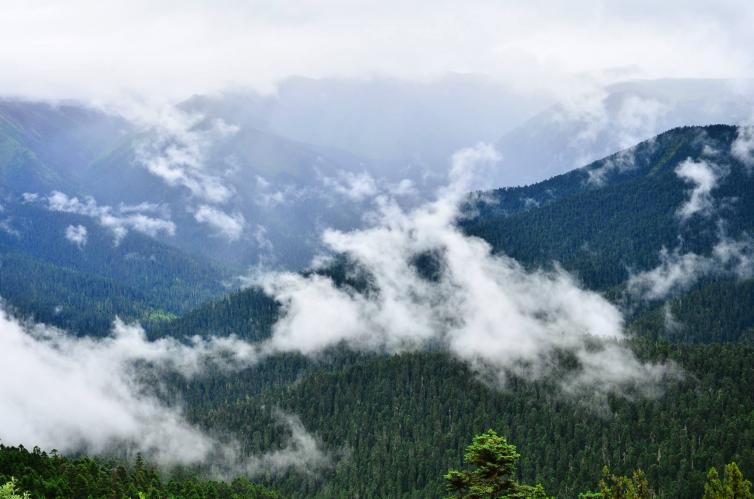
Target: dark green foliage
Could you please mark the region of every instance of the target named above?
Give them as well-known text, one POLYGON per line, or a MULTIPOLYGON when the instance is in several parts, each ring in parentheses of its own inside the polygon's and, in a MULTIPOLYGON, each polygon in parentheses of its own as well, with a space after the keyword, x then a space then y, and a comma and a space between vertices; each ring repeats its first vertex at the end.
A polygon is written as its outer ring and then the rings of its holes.
POLYGON ((317 363, 295 356, 276 357, 239 375, 218 375, 181 384, 181 398, 191 408, 189 418, 203 426, 234 433, 249 451, 261 452, 281 443, 284 434, 269 413, 274 407, 299 415, 308 431, 316 433, 339 458, 335 469, 314 477, 286 476, 272 478, 270 483, 294 497, 441 497, 445 488, 441 478, 447 469, 461 467, 464 449, 471 437, 492 426, 516 443, 521 454, 516 480, 525 483, 542 483, 547 491, 558 497, 572 497, 594 487, 604 465, 623 475, 640 467, 660 497, 701 497, 708 467, 736 460, 745 471, 754 469, 754 348, 730 345, 678 345, 646 342, 635 345, 643 358, 676 361, 685 371, 683 380, 669 386, 655 399, 629 399, 611 396, 604 407, 599 401, 580 401, 564 398, 550 380, 534 383, 514 378, 503 389, 482 384, 467 367, 443 354, 419 353, 390 356, 363 356, 341 353, 317 363))
POLYGON ((744 342, 748 344, 754 343, 754 279, 745 281, 731 280, 722 280, 708 281, 686 294, 670 300, 666 304, 657 306, 639 316, 631 326, 636 333, 655 339, 664 338, 675 341, 694 342, 744 342))
POLYGON ((159 336, 188 337, 197 334, 206 336, 211 335, 227 336, 232 334, 251 341, 259 340, 269 336, 273 325, 278 318, 279 310, 279 304, 266 295, 258 288, 250 288, 206 304, 186 314, 177 321, 163 325, 155 330, 153 334, 159 336))
POLYGON ((8 447, 0 444, 0 483, 5 483, 14 478, 17 489, 29 493, 32 498, 137 498, 141 492, 145 498, 200 499, 220 498, 227 499, 272 499, 280 497, 276 492, 241 478, 228 483, 192 477, 164 480, 156 469, 148 465, 139 457, 128 467, 117 463, 100 461, 85 457, 74 459, 61 456, 54 451, 48 454, 37 448, 29 451, 23 447, 8 447))
POLYGON ((466 498, 470 499, 479 498, 524 497, 531 498, 539 497, 546 499, 546 494, 540 484, 535 487, 519 484, 515 478, 516 463, 520 457, 514 445, 508 444, 506 439, 490 429, 485 433, 475 436, 472 442, 467 448, 464 457, 465 464, 469 465, 473 469, 466 471, 450 470, 444 477, 451 497, 466 498))
POLYGON ((225 291, 220 281, 222 274, 210 265, 145 236, 131 232, 116 246, 111 232, 87 217, 50 212, 42 208, 5 201, 2 213, 10 222, 13 232, 0 230, 0 296, 21 314, 33 316, 35 320, 60 326, 82 335, 107 335, 116 314, 127 320, 139 320, 146 326, 174 317, 225 291), (88 242, 81 248, 65 239, 65 227, 79 224, 88 228, 88 242))
POLYGON ((754 177, 727 153, 736 133, 736 127, 719 126, 674 129, 639 145, 632 151, 619 153, 585 167, 528 187, 500 189, 486 194, 483 199, 494 198, 494 204, 478 203, 473 206, 478 215, 462 223, 465 230, 488 241, 496 251, 503 252, 527 265, 542 266, 557 261, 565 268, 577 274, 589 288, 607 290, 624 282, 631 271, 652 268, 658 264, 658 253, 663 246, 673 250, 679 243, 679 235, 684 239, 684 250, 707 254, 718 239, 718 218, 724 219, 728 235, 734 238, 746 231, 754 232, 754 177), (695 217, 681 224, 675 212, 685 201, 689 187, 675 172, 675 168, 687 158, 708 159, 729 168, 730 172, 713 192, 715 199, 731 201, 716 217, 695 217), (607 173, 600 184, 589 183, 590 173, 608 167, 607 173), (720 155, 711 159, 703 155, 705 145, 720 150, 720 155), (526 209, 527 198, 537 203, 539 208, 526 209))

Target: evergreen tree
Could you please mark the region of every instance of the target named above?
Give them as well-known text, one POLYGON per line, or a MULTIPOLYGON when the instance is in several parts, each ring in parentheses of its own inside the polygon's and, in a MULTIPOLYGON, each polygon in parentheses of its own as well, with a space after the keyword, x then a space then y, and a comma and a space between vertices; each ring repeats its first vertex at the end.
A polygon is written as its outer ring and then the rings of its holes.
POLYGON ((464 462, 472 466, 472 470, 466 471, 450 470, 444 477, 447 482, 447 488, 454 495, 450 497, 467 498, 500 498, 504 497, 535 498, 547 498, 544 489, 540 484, 534 487, 519 484, 515 479, 516 463, 520 457, 514 445, 508 443, 504 437, 498 436, 494 430, 490 429, 486 433, 476 436, 466 450, 464 462))
POLYGON ((703 499, 754 499, 754 496, 751 491, 751 482, 745 479, 737 464, 734 461, 725 466, 725 472, 724 479, 721 483, 717 470, 714 467, 709 470, 705 486, 703 499))
POLYGON ((647 478, 642 470, 638 470, 634 471, 631 477, 623 476, 617 476, 610 473, 609 469, 606 465, 603 469, 603 477, 599 483, 600 497, 603 499, 651 499, 655 497, 655 493, 649 485, 647 478))
POLYGON ((724 498, 725 496, 723 484, 715 467, 712 467, 707 474, 707 482, 705 483, 703 499, 717 499, 724 498))

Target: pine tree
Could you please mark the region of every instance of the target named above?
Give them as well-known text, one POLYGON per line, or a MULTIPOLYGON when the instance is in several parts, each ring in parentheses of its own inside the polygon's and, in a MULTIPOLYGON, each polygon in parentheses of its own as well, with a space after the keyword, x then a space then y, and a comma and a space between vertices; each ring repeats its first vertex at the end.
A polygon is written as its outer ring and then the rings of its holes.
POLYGON ((703 499, 720 499, 725 497, 723 485, 717 471, 714 467, 708 471, 707 478, 706 484, 705 482, 703 499))
POLYGON ((707 481, 705 485, 703 499, 754 499, 754 496, 751 491, 751 482, 745 479, 737 464, 734 461, 725 466, 725 472, 723 481, 721 482, 718 472, 714 467, 709 470, 707 477, 707 481))
POLYGON ((520 484, 514 479, 517 462, 520 456, 513 445, 508 443, 504 437, 498 436, 496 432, 490 429, 486 433, 475 436, 472 442, 467 448, 464 458, 464 462, 472 466, 473 470, 467 471, 450 470, 444 477, 447 483, 447 487, 454 497, 467 499, 478 498, 499 498, 503 497, 520 498, 547 498, 543 487, 539 484, 533 487, 520 484))
POLYGON ((642 470, 638 470, 634 471, 631 477, 623 476, 617 476, 610 473, 609 469, 606 465, 603 469, 603 477, 599 483, 600 497, 603 499, 651 499, 655 497, 655 493, 649 485, 647 478, 642 470))

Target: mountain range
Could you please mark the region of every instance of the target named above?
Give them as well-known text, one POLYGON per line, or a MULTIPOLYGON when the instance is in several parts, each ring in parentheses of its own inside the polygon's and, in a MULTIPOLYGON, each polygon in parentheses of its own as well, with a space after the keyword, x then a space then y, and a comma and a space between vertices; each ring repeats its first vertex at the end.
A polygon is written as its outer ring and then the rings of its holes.
MULTIPOLYGON (((604 465, 622 474, 641 467, 661 497, 700 497, 708 468, 735 461, 745 470, 754 469, 754 362, 754 143, 750 128, 728 124, 673 127, 656 135, 653 130, 675 120, 715 120, 737 94, 722 94, 716 106, 699 110, 695 102, 731 83, 700 82, 697 93, 678 96, 671 82, 634 83, 612 87, 596 101, 607 104, 606 127, 595 135, 589 150, 611 149, 571 170, 566 158, 582 157, 564 143, 580 134, 583 119, 561 121, 553 130, 545 124, 563 103, 508 135, 532 125, 543 132, 529 142, 503 137, 496 147, 481 145, 453 155, 450 182, 406 176, 404 149, 386 159, 370 153, 370 138, 347 152, 326 127, 319 136, 291 123, 317 109, 289 107, 298 91, 308 96, 333 82, 292 82, 276 97, 196 97, 154 118, 117 115, 72 103, 0 102, 0 292, 5 310, 24 321, 51 324, 85 338, 80 345, 147 345, 145 363, 159 362, 160 348, 179 353, 191 377, 165 368, 140 371, 139 393, 152 405, 180 407, 188 425, 235 444, 225 455, 250 458, 272 448, 279 462, 289 460, 291 446, 321 465, 317 472, 273 471, 257 463, 255 479, 291 497, 436 497, 443 493, 442 473, 460 464, 469 437, 494 427, 519 446, 521 481, 543 484, 550 493, 569 498, 594 487, 604 465), (640 93, 663 116, 628 139, 613 117, 640 93), (542 169, 531 184, 519 187, 494 180, 510 166, 508 140, 521 146, 542 169), (528 331, 502 342, 491 334, 479 350, 473 334, 490 326, 496 331, 528 331), (474 191, 473 169, 479 164, 494 168, 482 176, 502 187, 474 191), (220 347, 222 367, 209 369, 192 355, 220 347), (561 341, 538 346, 542 328, 561 341), (614 378, 586 379, 595 365, 614 378), (566 151, 556 160, 546 159, 551 146, 566 151), (310 265, 313 253, 330 254, 310 265)), ((56 356, 80 349, 58 338, 56 356)), ((389 127, 364 128, 364 136, 385 137, 389 127)), ((346 91, 323 96, 326 106, 346 91)))

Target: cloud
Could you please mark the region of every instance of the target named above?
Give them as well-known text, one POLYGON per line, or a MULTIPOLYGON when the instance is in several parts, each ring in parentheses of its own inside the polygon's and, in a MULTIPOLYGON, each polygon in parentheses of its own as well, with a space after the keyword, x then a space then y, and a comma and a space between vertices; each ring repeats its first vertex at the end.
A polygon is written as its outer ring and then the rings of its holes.
POLYGON ((194 213, 195 220, 200 223, 206 224, 230 241, 238 240, 242 234, 245 226, 245 219, 241 213, 235 213, 231 215, 223 211, 208 205, 200 205, 194 213))
POLYGON ((53 191, 49 196, 43 199, 47 202, 47 208, 52 211, 72 213, 93 218, 102 226, 110 230, 113 234, 116 246, 127 234, 130 229, 154 237, 162 233, 169 236, 174 236, 176 228, 172 221, 148 216, 138 212, 134 212, 134 207, 130 207, 125 213, 115 212, 110 206, 98 205, 95 199, 87 196, 83 201, 76 197, 70 197, 60 191, 53 191))
POLYGON ((293 185, 287 184, 280 186, 274 184, 258 174, 256 177, 256 191, 254 201, 257 205, 266 208, 274 208, 278 206, 298 200, 312 193, 313 190, 302 187, 297 187, 293 185))
POLYGON ((208 1, 195 1, 188 5, 140 0, 110 2, 106 7, 92 0, 72 0, 64 5, 49 0, 33 3, 9 0, 0 19, 0 67, 9 68, 0 75, 0 92, 55 97, 103 97, 135 93, 182 98, 227 87, 249 85, 269 92, 279 80, 293 74, 316 77, 336 75, 361 76, 376 74, 421 80, 449 72, 486 72, 520 86, 556 88, 563 85, 564 76, 631 67, 645 78, 680 77, 743 77, 752 75, 752 56, 746 49, 754 42, 751 32, 754 10, 748 2, 736 0, 725 6, 697 0, 689 4, 681 1, 606 4, 589 0, 521 3, 474 0, 465 3, 427 1, 347 3, 332 0, 298 2, 295 7, 268 0, 218 5, 208 1))
POLYGON ((609 175, 613 173, 622 173, 630 170, 636 167, 635 158, 636 147, 630 147, 619 152, 607 158, 599 167, 586 170, 588 176, 587 183, 597 187, 604 186, 609 175))
POLYGON ((81 248, 86 245, 88 237, 88 232, 85 226, 81 225, 68 225, 65 230, 65 237, 71 242, 81 248))
POLYGON ((618 151, 623 151, 604 164, 603 168, 590 171, 590 182, 601 185, 604 176, 612 170, 623 171, 634 167, 633 154, 635 145, 654 136, 661 131, 661 120, 672 111, 672 105, 654 98, 634 93, 621 92, 609 89, 601 78, 583 79, 574 91, 565 95, 562 101, 555 109, 550 118, 555 122, 568 127, 560 132, 574 136, 565 146, 571 150, 569 156, 573 157, 573 164, 565 166, 578 167, 618 151))
POLYGON ((715 246, 712 253, 714 259, 740 279, 748 279, 754 276, 754 241, 748 234, 744 234, 740 239, 736 240, 723 236, 715 246))
POLYGON ((307 433, 297 417, 280 413, 276 416, 292 435, 284 448, 262 455, 244 456, 236 442, 218 439, 188 422, 177 407, 167 406, 139 381, 141 370, 148 367, 175 371, 188 378, 201 375, 211 369, 235 370, 253 364, 257 358, 249 345, 231 338, 213 339, 184 344, 172 339, 148 341, 140 327, 116 320, 110 338, 74 338, 59 330, 41 325, 23 325, 0 309, 0 348, 5 368, 14 375, 0 378, 0 438, 6 443, 55 448, 63 452, 84 452, 98 454, 140 452, 161 465, 190 464, 208 465, 217 474, 223 476, 245 473, 273 472, 292 468, 313 471, 329 465, 331 459, 321 448, 317 438, 307 433))
POLYGON ((234 193, 233 188, 225 183, 221 176, 210 172, 207 163, 213 147, 220 141, 237 133, 238 127, 230 125, 219 119, 208 121, 198 114, 187 113, 174 106, 167 105, 157 106, 156 110, 145 109, 141 106, 129 106, 119 111, 144 131, 135 143, 134 148, 137 163, 170 186, 179 186, 189 191, 191 195, 205 202, 223 203, 229 200, 234 193))
POLYGON ((672 335, 676 335, 684 329, 684 325, 677 319, 673 313, 671 304, 668 301, 663 307, 663 318, 665 330, 672 335))
POLYGON ((284 448, 268 452, 260 456, 254 456, 246 461, 240 471, 246 474, 255 475, 262 473, 275 473, 281 470, 292 469, 309 473, 330 467, 332 463, 332 457, 321 450, 321 441, 306 430, 298 416, 277 411, 273 414, 277 417, 279 423, 287 428, 291 434, 284 448))
POLYGON ((391 184, 387 186, 388 192, 393 196, 399 197, 416 196, 418 195, 418 191, 413 181, 409 179, 403 179, 395 184, 391 184))
POLYGON ((373 177, 368 173, 364 171, 359 173, 344 171, 339 171, 336 177, 332 177, 322 176, 322 183, 327 187, 353 201, 362 201, 368 198, 373 198, 379 191, 377 183, 373 177))
POLYGON ((120 203, 118 207, 118 212, 123 214, 132 213, 154 213, 158 214, 164 218, 169 218, 170 214, 169 206, 163 204, 144 202, 142 202, 134 205, 131 205, 120 203))
POLYGON ((383 195, 376 200, 378 208, 371 227, 348 232, 326 230, 322 240, 331 252, 346 255, 368 282, 368 291, 336 286, 326 275, 280 272, 258 274, 255 281, 284 307, 271 337, 262 344, 260 352, 296 351, 310 356, 341 343, 358 350, 396 352, 442 346, 460 359, 501 383, 513 369, 534 379, 551 373, 556 355, 565 351, 573 354, 582 368, 561 380, 563 388, 574 393, 619 390, 635 383, 649 388, 667 373, 665 367, 641 363, 625 345, 621 312, 600 295, 581 288, 574 278, 561 269, 527 271, 516 261, 504 255, 492 255, 490 246, 482 240, 464 235, 454 224, 460 215, 458 207, 468 190, 484 176, 479 170, 495 164, 500 155, 490 146, 482 144, 454 154, 449 176, 451 183, 440 189, 435 200, 408 211, 383 195), (416 266, 423 259, 433 270, 428 275, 416 266))
POLYGON ((20 232, 13 227, 11 218, 0 219, 0 231, 2 231, 9 235, 16 237, 20 237, 21 236, 20 232))
POLYGON ((740 126, 737 130, 736 138, 731 145, 731 152, 732 156, 740 161, 750 173, 754 167, 754 126, 740 126))
POLYGON ((626 285, 626 292, 632 297, 644 300, 659 300, 689 289, 701 279, 711 275, 733 276, 739 279, 747 279, 754 276, 754 241, 747 233, 734 240, 721 233, 717 242, 708 256, 690 252, 681 254, 678 248, 671 252, 664 248, 660 251, 660 264, 655 268, 630 276, 626 285))
POLYGON ((651 270, 632 275, 627 282, 627 292, 632 296, 647 300, 658 300, 670 295, 687 289, 697 282, 700 277, 706 275, 714 269, 715 265, 714 259, 693 253, 686 253, 682 254, 677 250, 670 252, 664 247, 660 253, 660 264, 651 270))
POLYGON ((719 180, 728 173, 718 166, 710 162, 703 160, 694 161, 689 158, 675 168, 675 172, 679 178, 683 179, 686 183, 693 184, 693 188, 689 193, 689 199, 677 210, 677 214, 682 220, 686 220, 695 214, 706 216, 712 213, 713 209, 713 199, 710 192, 717 186, 719 180))

